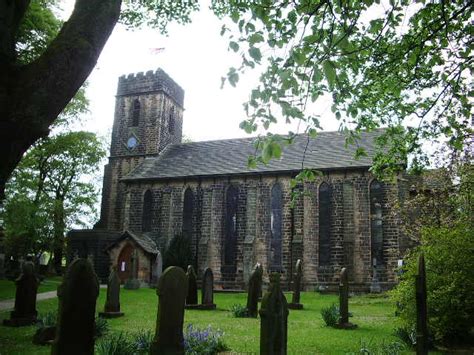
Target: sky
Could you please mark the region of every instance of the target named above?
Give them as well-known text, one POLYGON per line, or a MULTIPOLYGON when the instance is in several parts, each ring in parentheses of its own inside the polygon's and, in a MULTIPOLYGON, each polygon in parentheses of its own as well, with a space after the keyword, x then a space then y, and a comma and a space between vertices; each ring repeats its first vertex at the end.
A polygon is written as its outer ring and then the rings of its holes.
MULTIPOLYGON (((239 123, 246 118, 242 104, 248 99, 251 89, 258 85, 259 69, 249 72, 240 79, 236 89, 228 84, 221 90, 221 79, 231 66, 240 66, 239 56, 228 49, 227 40, 219 35, 223 23, 206 7, 206 1, 202 1, 201 10, 193 14, 191 24, 182 25, 172 24, 168 27, 169 36, 163 36, 156 30, 149 29, 128 31, 123 25, 117 25, 104 48, 95 67, 88 80, 87 96, 90 101, 90 112, 84 128, 105 136, 110 135, 113 120, 118 77, 122 75, 161 68, 171 76, 185 91, 185 105, 183 134, 193 141, 233 138, 248 136, 245 132, 239 128, 239 123), (156 48, 165 48, 158 53, 154 53, 156 48)), ((318 110, 323 118, 321 124, 325 130, 336 130, 338 125, 330 110, 330 102, 322 103, 318 110)), ((297 131, 297 124, 287 125, 282 122, 270 129, 274 133, 285 133, 290 130, 297 131)), ((74 5, 74 0, 68 0, 63 3, 64 17, 68 16, 74 5)))

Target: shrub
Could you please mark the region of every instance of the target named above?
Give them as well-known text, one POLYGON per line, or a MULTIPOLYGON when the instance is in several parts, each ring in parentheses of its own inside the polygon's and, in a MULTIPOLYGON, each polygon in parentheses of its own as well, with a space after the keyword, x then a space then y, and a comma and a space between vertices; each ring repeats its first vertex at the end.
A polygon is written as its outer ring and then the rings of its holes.
POLYGON ((170 266, 179 266, 186 272, 188 265, 193 265, 194 261, 191 248, 191 240, 188 238, 183 236, 177 235, 170 242, 168 246, 165 250, 163 254, 164 255, 163 259, 164 269, 170 266))
POLYGON ((327 326, 335 327, 337 324, 339 317, 339 307, 334 304, 334 302, 331 306, 322 308, 321 310, 321 314, 324 321, 327 326))
POLYGON ((229 350, 222 340, 223 333, 219 330, 213 330, 210 325, 205 329, 194 328, 192 324, 189 324, 184 334, 184 339, 185 351, 187 355, 211 355, 216 354, 223 351, 229 350))
POLYGON ((126 355, 133 354, 135 350, 133 344, 127 334, 122 332, 109 335, 96 343, 96 355, 126 355))
POLYGON ((471 328, 474 323, 474 279, 472 275, 472 265, 474 265, 474 238, 472 238, 472 225, 464 223, 458 223, 450 228, 440 227, 423 229, 421 245, 410 252, 406 259, 406 266, 399 284, 391 294, 398 306, 398 311, 403 328, 413 328, 416 322, 415 277, 417 273, 417 261, 419 253, 423 252, 425 257, 427 281, 427 297, 429 324, 430 332, 436 342, 448 344, 468 341, 471 328))
POLYGON ((149 330, 144 330, 140 329, 138 332, 133 334, 132 337, 133 344, 135 351, 135 353, 142 354, 148 354, 153 340, 153 335, 151 331, 149 330))
POLYGON ((231 312, 234 317, 241 318, 248 317, 248 311, 246 307, 242 305, 239 304, 235 304, 231 306, 230 310, 231 312))
POLYGON ((97 338, 102 336, 106 334, 109 330, 109 325, 106 319, 98 317, 95 320, 95 337, 97 338))
POLYGON ((404 327, 398 327, 394 329, 394 335, 399 338, 402 342, 411 348, 413 348, 416 344, 416 333, 415 328, 411 327, 412 328, 404 327))
POLYGON ((402 353, 406 348, 399 342, 393 341, 387 342, 383 341, 382 343, 374 343, 370 341, 361 340, 359 347, 356 352, 352 352, 348 354, 380 355, 398 355, 402 353))

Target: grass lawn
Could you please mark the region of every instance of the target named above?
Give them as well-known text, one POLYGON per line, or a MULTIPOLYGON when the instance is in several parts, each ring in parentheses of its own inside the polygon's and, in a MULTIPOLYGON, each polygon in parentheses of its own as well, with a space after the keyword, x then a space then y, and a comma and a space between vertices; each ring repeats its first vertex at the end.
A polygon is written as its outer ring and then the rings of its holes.
MULTIPOLYGON (((357 330, 339 330, 326 327, 320 315, 320 309, 338 301, 336 295, 322 295, 312 292, 302 293, 301 299, 305 309, 300 311, 290 310, 288 325, 288 353, 293 354, 333 354, 358 353, 362 342, 368 342, 372 345, 391 342, 397 339, 391 334, 395 324, 394 307, 387 297, 357 296, 350 299, 350 311, 354 314, 350 321, 359 325, 357 330)), ((225 294, 219 293, 214 296, 218 308, 214 311, 185 310, 185 326, 190 323, 199 327, 211 326, 224 331, 224 341, 234 353, 259 353, 259 335, 260 319, 234 318, 228 310, 234 303, 245 304, 246 294, 225 294)), ((134 332, 140 329, 154 329, 156 320, 157 298, 154 289, 142 289, 138 290, 121 290, 121 304, 125 317, 109 320, 111 332, 125 331, 134 332)), ((49 346, 35 346, 30 342, 36 327, 10 328, 0 325, 0 354, 50 354, 49 346)), ((40 313, 57 309, 57 299, 40 301, 37 308, 40 313)), ((102 311, 105 299, 105 289, 101 289, 96 309, 102 311)), ((8 316, 8 312, 0 312, 0 321, 8 316)))
MULTIPOLYGON (((15 299, 15 282, 8 280, 0 280, 0 300, 15 299)), ((61 283, 61 277, 50 277, 41 282, 38 289, 38 293, 52 291, 56 290, 58 285, 61 283)))

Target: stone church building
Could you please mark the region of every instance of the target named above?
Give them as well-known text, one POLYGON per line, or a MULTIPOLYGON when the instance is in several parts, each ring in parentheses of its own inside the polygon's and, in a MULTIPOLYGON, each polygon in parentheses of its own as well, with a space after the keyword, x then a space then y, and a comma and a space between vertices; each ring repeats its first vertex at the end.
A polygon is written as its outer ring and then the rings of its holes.
POLYGON ((105 280, 111 267, 116 266, 123 281, 130 277, 131 258, 134 254, 138 262, 138 278, 145 283, 153 283, 156 254, 166 247, 172 238, 190 238, 198 276, 209 266, 214 272, 216 288, 243 289, 253 267, 258 262, 262 264, 266 277, 269 270, 282 273, 282 284, 289 287, 297 259, 303 260, 304 285, 307 290, 336 286, 341 268, 348 268, 350 280, 354 288, 367 291, 373 281, 374 271, 382 288, 388 288, 396 282, 397 261, 401 258, 407 245, 398 228, 398 223, 391 211, 389 202, 400 198, 402 183, 386 184, 376 180, 369 171, 375 151, 375 139, 381 131, 364 132, 358 145, 366 149, 368 156, 354 160, 355 146, 345 148, 345 135, 339 132, 321 132, 315 140, 303 135, 297 136, 293 144, 284 149, 281 159, 250 169, 247 165, 248 156, 255 152, 254 138, 245 138, 187 143, 182 143, 184 90, 159 68, 155 71, 119 77, 109 161, 105 168, 100 220, 92 230, 73 230, 68 235, 69 256, 86 255, 92 258, 99 277, 105 280), (304 156, 304 166, 322 172, 315 181, 293 189, 289 182, 301 169, 304 156), (292 191, 301 192, 292 205, 292 191))

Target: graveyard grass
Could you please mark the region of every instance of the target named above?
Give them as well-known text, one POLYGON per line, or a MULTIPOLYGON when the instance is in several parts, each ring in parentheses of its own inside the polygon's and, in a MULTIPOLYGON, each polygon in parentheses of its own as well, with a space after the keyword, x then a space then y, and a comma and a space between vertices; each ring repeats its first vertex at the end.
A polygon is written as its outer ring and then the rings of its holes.
MULTIPOLYGON (((396 324, 395 307, 387 297, 357 296, 350 298, 349 309, 353 316, 350 320, 360 327, 356 330, 340 330, 326 327, 320 313, 322 308, 338 302, 337 295, 323 295, 313 292, 302 292, 301 301, 304 305, 304 310, 290 310, 288 322, 288 354, 308 354, 313 353, 334 354, 359 353, 361 341, 372 345, 392 342, 397 340, 392 334, 396 324)), ((217 310, 211 311, 185 310, 185 327, 191 323, 195 326, 203 328, 209 325, 224 332, 224 342, 230 347, 231 351, 241 353, 245 352, 257 354, 259 350, 260 319, 246 318, 233 318, 229 310, 233 304, 246 304, 246 294, 231 294, 216 293, 213 300, 217 305, 217 310)), ((154 289, 143 288, 138 290, 121 290, 121 310, 126 313, 124 317, 108 320, 111 332, 136 332, 141 329, 154 331, 155 327, 158 299, 154 289)), ((50 354, 50 346, 35 346, 30 342, 36 327, 10 328, 0 325, 0 354, 50 354)), ((51 299, 37 302, 38 313, 57 310, 57 299, 51 299)), ((106 289, 101 289, 96 311, 102 311, 105 303, 106 289)), ((8 316, 8 312, 0 312, 0 322, 8 316)), ((286 294, 287 301, 291 299, 291 294, 286 294)))

